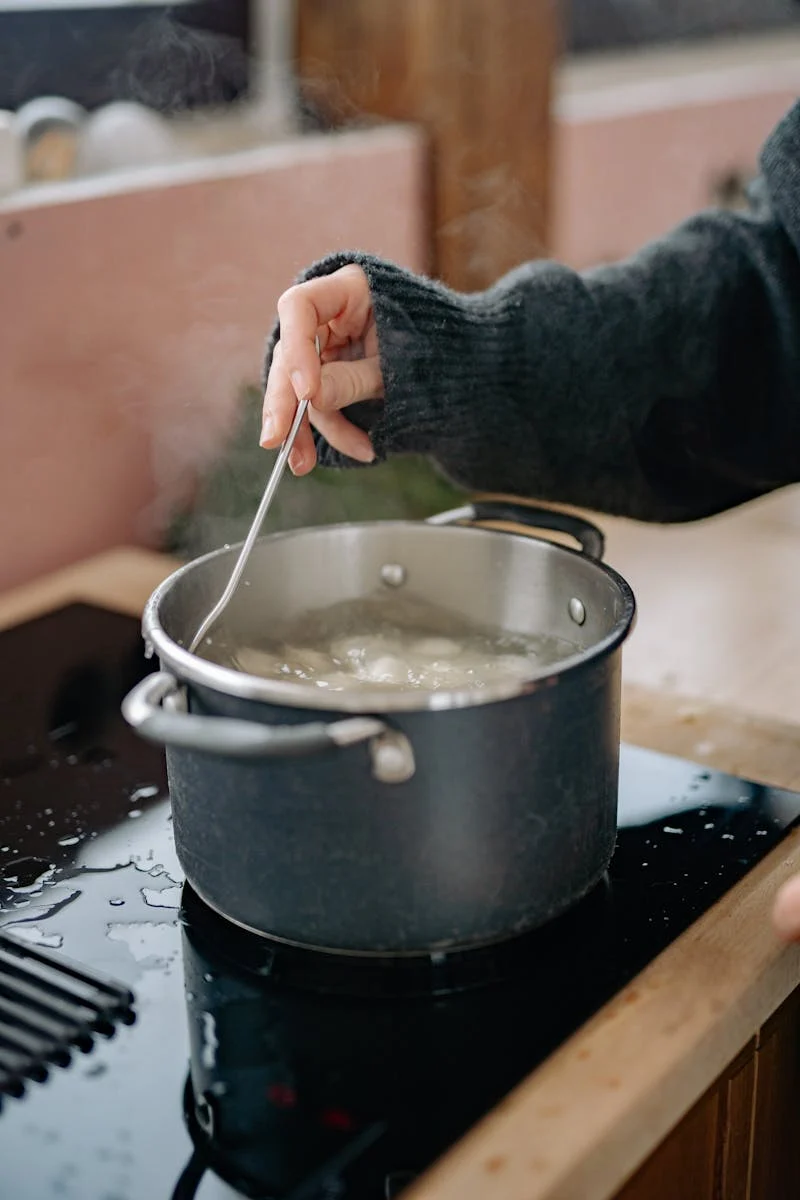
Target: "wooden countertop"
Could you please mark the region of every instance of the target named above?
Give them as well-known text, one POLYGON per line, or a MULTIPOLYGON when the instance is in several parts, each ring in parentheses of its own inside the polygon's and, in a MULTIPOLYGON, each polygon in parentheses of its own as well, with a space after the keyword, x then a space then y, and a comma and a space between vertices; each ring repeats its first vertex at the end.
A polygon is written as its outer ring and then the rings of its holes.
MULTIPOLYGON (((781 946, 769 927, 770 903, 779 884, 800 867, 800 832, 795 833, 518 1087, 409 1193, 410 1200, 555 1200, 609 1200, 800 981, 800 948, 781 946)), ((623 710, 624 739, 783 787, 800 788, 800 729, 760 710, 779 709, 779 695, 765 701, 763 689, 754 716, 726 704, 679 696, 680 670, 669 680, 672 691, 645 685, 669 662, 668 646, 658 644, 655 666, 632 645, 633 672, 627 668, 623 710)), ((137 615, 152 590, 174 564, 164 557, 136 549, 118 549, 0 596, 0 629, 71 601, 85 600, 137 615)), ((777 680, 789 679, 789 668, 781 662, 779 641, 787 626, 758 621, 759 607, 770 591, 763 574, 748 569, 748 545, 709 522, 684 532, 701 564, 708 556, 702 540, 733 547, 714 563, 716 595, 729 558, 731 577, 749 571, 750 584, 733 595, 742 630, 755 624, 761 653, 777 665, 777 680)), ((642 564, 635 547, 672 539, 672 547, 659 558, 664 580, 675 573, 674 533, 605 522, 610 531, 611 561, 629 577, 642 600, 640 583, 622 560, 642 564)), ((698 596, 697 572, 681 604, 666 605, 679 634, 668 643, 683 646, 692 640, 686 613, 698 596)), ((796 531, 768 508, 760 513, 777 521, 775 534, 796 540, 796 531)), ((741 656, 739 682, 753 675, 753 654, 741 656)), ((696 665, 689 654, 686 671, 692 693, 699 689, 696 665)), ((652 572, 641 583, 656 599, 661 593, 652 572)), ((654 626, 645 620, 639 646, 655 638, 654 626)), ((729 664, 724 687, 734 691, 737 676, 729 664)), ((800 664, 800 631, 794 657, 800 664)), ((783 645, 784 661, 794 648, 783 645)))

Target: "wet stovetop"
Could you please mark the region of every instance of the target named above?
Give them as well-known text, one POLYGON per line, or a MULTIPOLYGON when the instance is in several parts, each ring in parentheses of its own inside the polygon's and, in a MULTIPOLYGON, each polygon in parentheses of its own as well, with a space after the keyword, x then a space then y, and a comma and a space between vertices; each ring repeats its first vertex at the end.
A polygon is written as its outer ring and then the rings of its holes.
POLYGON ((215 1200, 238 1195, 309 1200, 378 1200, 397 1195, 414 1172, 420 1172, 768 852, 800 816, 800 798, 625 746, 622 752, 619 843, 608 878, 580 907, 539 933, 468 964, 435 961, 376 977, 323 970, 315 957, 282 954, 233 931, 184 891, 173 847, 161 754, 132 736, 118 715, 121 698, 145 670, 136 620, 76 604, 0 635, 0 926, 128 982, 136 994, 137 1022, 0 1110, 0 1196, 23 1200, 190 1200, 215 1200))

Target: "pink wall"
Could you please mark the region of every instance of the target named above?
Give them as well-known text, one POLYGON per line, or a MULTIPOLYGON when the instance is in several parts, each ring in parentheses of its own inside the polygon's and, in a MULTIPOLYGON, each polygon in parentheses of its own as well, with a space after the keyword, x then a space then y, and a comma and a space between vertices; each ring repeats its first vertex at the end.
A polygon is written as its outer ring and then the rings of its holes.
POLYGON ((144 175, 32 193, 26 201, 0 205, 0 589, 115 544, 155 542, 176 499, 189 488, 197 465, 215 452, 241 385, 259 379, 262 346, 279 295, 301 267, 332 249, 358 245, 419 269, 425 266, 426 236, 423 219, 424 149, 418 132, 394 126, 369 132, 306 139, 174 171, 171 181, 144 175))
MULTIPOLYGON (((311 137, 171 171, 169 178, 146 173, 29 192, 25 200, 0 204, 0 589, 112 545, 127 542, 154 543, 177 499, 190 488, 197 466, 215 453, 240 387, 259 376, 261 350, 278 295, 303 265, 329 250, 355 244, 418 268, 425 267, 425 148, 419 132, 399 126, 331 137, 311 137)), ((710 186, 726 170, 752 171, 763 138, 800 91, 800 57, 795 64, 630 82, 561 95, 557 103, 552 255, 577 267, 624 256, 710 201, 710 186)))
POLYGON ((712 189, 722 175, 733 170, 748 176, 755 171, 759 151, 766 136, 800 93, 800 58, 790 87, 785 77, 770 84, 768 77, 755 87, 751 75, 723 89, 715 87, 713 73, 698 85, 680 78, 657 88, 621 87, 612 94, 602 90, 566 100, 557 112, 553 185, 551 256, 578 268, 622 258, 693 213, 712 204, 712 189))

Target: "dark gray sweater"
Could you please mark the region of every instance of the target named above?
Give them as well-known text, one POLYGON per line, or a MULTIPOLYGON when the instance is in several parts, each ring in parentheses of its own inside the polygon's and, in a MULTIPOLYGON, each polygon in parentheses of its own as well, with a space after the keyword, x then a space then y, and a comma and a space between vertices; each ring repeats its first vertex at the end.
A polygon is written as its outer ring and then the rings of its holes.
MULTIPOLYGON (((624 263, 579 274, 555 263, 536 262, 520 267, 483 294, 460 295, 387 262, 357 252, 337 254, 310 268, 302 278, 331 272, 347 262, 360 262, 371 282, 386 400, 351 407, 347 416, 369 430, 378 458, 404 453, 429 454, 449 477, 468 488, 511 493, 655 521, 680 521, 710 515, 800 479, 800 103, 790 111, 765 145, 751 214, 702 213, 624 263)), ((319 440, 319 462, 329 466, 353 465, 319 440)))

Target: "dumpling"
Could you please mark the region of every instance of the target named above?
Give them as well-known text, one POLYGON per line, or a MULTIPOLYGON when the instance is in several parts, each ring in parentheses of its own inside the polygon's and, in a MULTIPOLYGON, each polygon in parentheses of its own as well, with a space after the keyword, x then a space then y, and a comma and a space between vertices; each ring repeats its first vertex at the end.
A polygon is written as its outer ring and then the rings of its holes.
POLYGON ((415 641, 410 648, 411 653, 419 659, 431 661, 457 658, 463 654, 463 647, 455 640, 444 637, 427 637, 415 641))
POLYGON ((273 655, 253 647, 241 647, 236 650, 234 662, 245 673, 266 678, 275 678, 280 676, 283 663, 273 655))
POLYGON ((396 686, 411 683, 408 664, 398 657, 390 655, 383 655, 364 664, 360 673, 361 677, 369 682, 386 684, 396 686))

